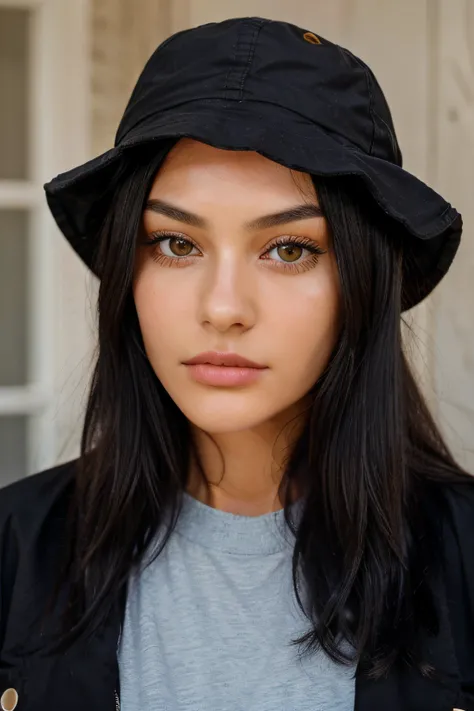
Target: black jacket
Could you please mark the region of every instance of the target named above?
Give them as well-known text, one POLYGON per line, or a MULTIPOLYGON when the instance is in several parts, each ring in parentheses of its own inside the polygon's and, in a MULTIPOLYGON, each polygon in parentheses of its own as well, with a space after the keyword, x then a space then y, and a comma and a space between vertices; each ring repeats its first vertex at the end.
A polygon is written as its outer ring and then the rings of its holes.
MULTIPOLYGON (((0 573, 1 577, 0 618, 0 695, 8 688, 15 688, 19 698, 16 711, 114 711, 117 707, 115 690, 119 690, 117 647, 125 600, 117 603, 105 626, 89 642, 80 640, 65 654, 47 657, 37 652, 39 639, 32 634, 30 626, 50 589, 64 537, 65 514, 74 483, 74 462, 69 462, 14 483, 0 490, 0 573)), ((393 670, 385 680, 373 681, 356 676, 355 711, 474 711, 474 484, 439 484, 447 503, 446 514, 439 522, 442 544, 443 575, 439 578, 434 591, 439 604, 441 622, 438 635, 422 640, 427 658, 444 673, 444 681, 431 681, 410 670, 393 670)), ((282 698, 281 711, 290 711, 282 698)), ((319 708, 315 697, 314 708, 319 708)))

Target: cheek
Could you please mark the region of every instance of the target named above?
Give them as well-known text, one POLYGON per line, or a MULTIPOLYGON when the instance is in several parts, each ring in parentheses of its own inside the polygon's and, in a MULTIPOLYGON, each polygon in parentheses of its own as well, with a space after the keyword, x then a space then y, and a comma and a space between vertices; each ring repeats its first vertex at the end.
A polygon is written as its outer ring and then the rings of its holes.
POLYGON ((278 334, 282 363, 293 372, 293 377, 304 382, 303 386, 311 387, 324 369, 330 357, 337 340, 340 328, 340 305, 339 286, 332 269, 328 269, 316 279, 302 279, 296 284, 294 280, 290 293, 274 294, 273 302, 271 331, 274 335, 278 334))
POLYGON ((165 358, 170 345, 176 340, 176 336, 182 329, 186 320, 190 319, 189 306, 190 295, 186 293, 186 284, 181 280, 170 278, 170 273, 162 269, 158 278, 155 270, 151 268, 145 268, 137 278, 134 284, 134 299, 146 352, 153 365, 158 364, 161 358, 165 358))

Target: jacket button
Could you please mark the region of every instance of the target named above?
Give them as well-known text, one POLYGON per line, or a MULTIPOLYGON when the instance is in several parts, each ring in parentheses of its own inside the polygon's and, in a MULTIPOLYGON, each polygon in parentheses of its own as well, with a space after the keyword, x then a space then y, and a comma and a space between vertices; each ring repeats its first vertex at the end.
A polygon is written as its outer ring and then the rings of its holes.
POLYGON ((14 711, 17 705, 18 701, 18 693, 14 688, 10 688, 5 690, 0 699, 0 703, 2 711, 14 711))

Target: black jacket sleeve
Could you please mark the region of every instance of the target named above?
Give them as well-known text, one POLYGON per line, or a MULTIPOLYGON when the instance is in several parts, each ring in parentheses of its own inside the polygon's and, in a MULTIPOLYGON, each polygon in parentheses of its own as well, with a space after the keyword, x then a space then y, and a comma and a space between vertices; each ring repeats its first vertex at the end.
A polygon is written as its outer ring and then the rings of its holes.
POLYGON ((473 482, 447 487, 448 515, 449 519, 445 528, 444 545, 445 567, 445 582, 454 642, 461 680, 461 686, 464 697, 465 708, 474 708, 474 476, 473 482))

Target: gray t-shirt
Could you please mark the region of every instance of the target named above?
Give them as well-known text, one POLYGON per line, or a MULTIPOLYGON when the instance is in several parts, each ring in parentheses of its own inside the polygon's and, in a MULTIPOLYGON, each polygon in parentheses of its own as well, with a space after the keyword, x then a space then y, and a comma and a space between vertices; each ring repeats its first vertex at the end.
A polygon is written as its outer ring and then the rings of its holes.
MULTIPOLYGON (((309 623, 297 605, 291 579, 292 534, 283 519, 283 510, 254 517, 236 515, 213 508, 184 493, 184 504, 175 529, 161 554, 147 569, 130 578, 124 624, 118 650, 122 711, 277 711, 353 711, 355 684, 353 677, 355 666, 339 666, 320 651, 299 660, 297 646, 290 646, 289 641, 309 630, 309 623)), ((291 509, 297 517, 300 504, 296 502, 291 509)))

